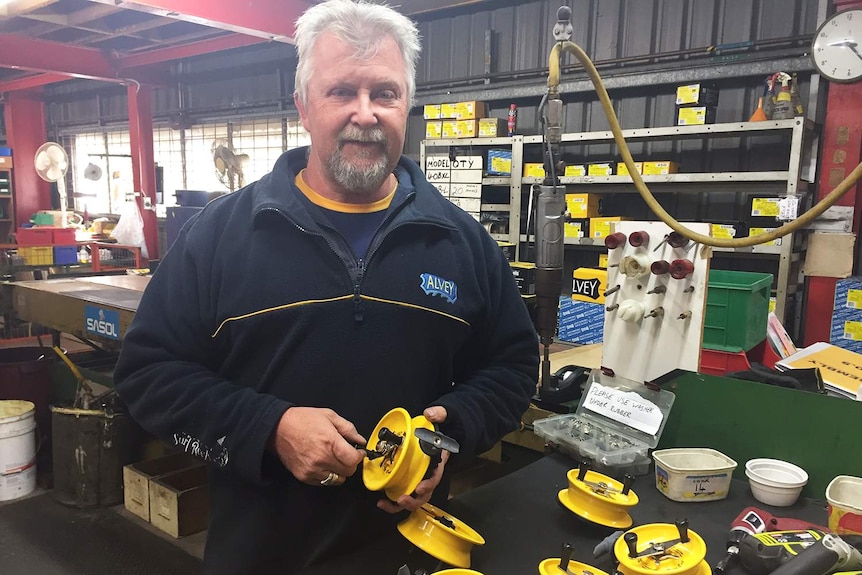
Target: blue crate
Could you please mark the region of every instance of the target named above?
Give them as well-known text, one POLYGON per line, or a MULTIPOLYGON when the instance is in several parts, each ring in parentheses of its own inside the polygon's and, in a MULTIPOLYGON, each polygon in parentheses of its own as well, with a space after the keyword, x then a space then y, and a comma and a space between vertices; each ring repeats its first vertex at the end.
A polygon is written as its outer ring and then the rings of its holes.
POLYGON ((10 147, 6 147, 0 146, 0 156, 12 156, 12 148, 10 147))
POLYGON ((54 256, 54 265, 73 265, 78 263, 78 253, 77 246, 54 246, 53 250, 54 256))

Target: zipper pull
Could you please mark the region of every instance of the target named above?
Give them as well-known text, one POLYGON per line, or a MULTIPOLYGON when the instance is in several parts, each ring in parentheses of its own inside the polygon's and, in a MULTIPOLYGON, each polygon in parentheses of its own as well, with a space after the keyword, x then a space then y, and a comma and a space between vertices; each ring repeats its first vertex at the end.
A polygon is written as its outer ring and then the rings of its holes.
POLYGON ((354 316, 355 322, 360 323, 364 320, 364 305, 361 299, 361 285, 364 275, 364 260, 358 260, 358 272, 356 282, 354 288, 354 295, 353 299, 354 305, 354 316))

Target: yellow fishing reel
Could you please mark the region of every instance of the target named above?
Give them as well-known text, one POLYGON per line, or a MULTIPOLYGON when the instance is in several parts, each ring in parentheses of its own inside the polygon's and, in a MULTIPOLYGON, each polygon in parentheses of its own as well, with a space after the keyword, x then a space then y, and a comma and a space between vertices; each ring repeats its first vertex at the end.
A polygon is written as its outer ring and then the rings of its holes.
MULTIPOLYGON (((470 554, 474 545, 484 545, 485 541, 481 535, 467 525, 440 509, 430 504, 426 504, 410 514, 407 519, 398 524, 397 529, 411 543, 429 555, 449 565, 460 568, 468 568, 471 562, 470 554)), ((454 570, 444 571, 453 575, 460 571, 454 570)))
POLYGON ((626 474, 624 483, 597 472, 589 470, 587 464, 582 462, 578 468, 567 472, 568 488, 558 492, 558 499, 566 508, 587 521, 608 527, 623 529, 631 527, 633 520, 627 511, 638 503, 638 497, 631 487, 634 481, 634 476, 626 474))
POLYGON ((711 575, 712 571, 705 559, 706 553, 706 545, 703 539, 695 532, 688 529, 688 522, 684 520, 673 523, 658 523, 639 526, 628 531, 614 543, 614 553, 619 563, 618 570, 624 575, 711 575))
POLYGON ((560 558, 549 558, 542 561, 538 567, 539 575, 608 575, 606 572, 586 564, 571 559, 573 552, 573 547, 568 544, 564 544, 560 558))
POLYGON ((459 446, 455 440, 436 431, 433 424, 422 415, 412 418, 404 408, 395 408, 384 415, 372 432, 371 439, 365 448, 366 457, 363 463, 362 479, 365 485, 371 491, 383 491, 390 500, 397 501, 400 496, 412 494, 419 483, 439 464, 443 450, 458 454, 459 446))

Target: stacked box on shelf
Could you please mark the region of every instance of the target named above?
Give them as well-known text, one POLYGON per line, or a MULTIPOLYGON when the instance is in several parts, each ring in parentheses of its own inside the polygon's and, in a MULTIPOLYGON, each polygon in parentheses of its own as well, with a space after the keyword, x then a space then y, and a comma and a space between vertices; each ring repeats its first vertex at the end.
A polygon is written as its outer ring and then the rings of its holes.
POLYGON ((53 238, 53 229, 48 227, 43 228, 18 228, 16 235, 17 243, 22 246, 50 246, 54 243, 53 238))
POLYGON ((838 280, 836 283, 830 334, 830 343, 857 353, 862 353, 862 277, 857 276, 838 280))
POLYGON ((590 303, 571 299, 570 297, 562 296, 560 300, 558 327, 558 340, 583 344, 602 343, 605 309, 603 304, 590 303))
POLYGON ((53 248, 50 246, 46 246, 32 247, 22 246, 17 249, 17 255, 23 258, 25 265, 32 266, 48 266, 53 265, 53 248))
POLYGON ((77 246, 73 245, 69 246, 53 246, 53 261, 54 265, 73 265, 78 263, 78 251, 77 246))

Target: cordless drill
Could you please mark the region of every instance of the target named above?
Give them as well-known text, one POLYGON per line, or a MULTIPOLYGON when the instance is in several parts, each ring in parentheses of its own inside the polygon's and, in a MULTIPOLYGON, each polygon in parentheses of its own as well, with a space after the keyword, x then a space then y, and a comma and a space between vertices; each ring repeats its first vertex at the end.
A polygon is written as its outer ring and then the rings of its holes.
POLYGON ((862 536, 840 536, 832 534, 826 534, 819 540, 805 549, 794 558, 786 562, 773 571, 773 575, 827 575, 840 571, 844 571, 862 569, 862 553, 859 549, 862 545, 862 536))
POLYGON ((759 508, 747 507, 733 521, 727 539, 727 554, 715 567, 716 572, 725 573, 739 561, 742 548, 747 562, 752 566, 744 565, 746 569, 751 571, 750 575, 756 575, 761 572, 767 573, 781 563, 773 561, 785 561, 792 551, 797 553, 815 541, 814 536, 806 532, 812 530, 819 534, 828 533, 828 528, 798 519, 777 517, 759 508), (781 537, 765 537, 760 540, 755 536, 767 532, 786 532, 781 537), (789 535, 790 532, 797 532, 795 536, 789 535), (766 567, 756 567, 765 563, 766 567), (763 553, 765 557, 757 558, 763 553), (774 555, 776 559, 769 559, 774 555))

